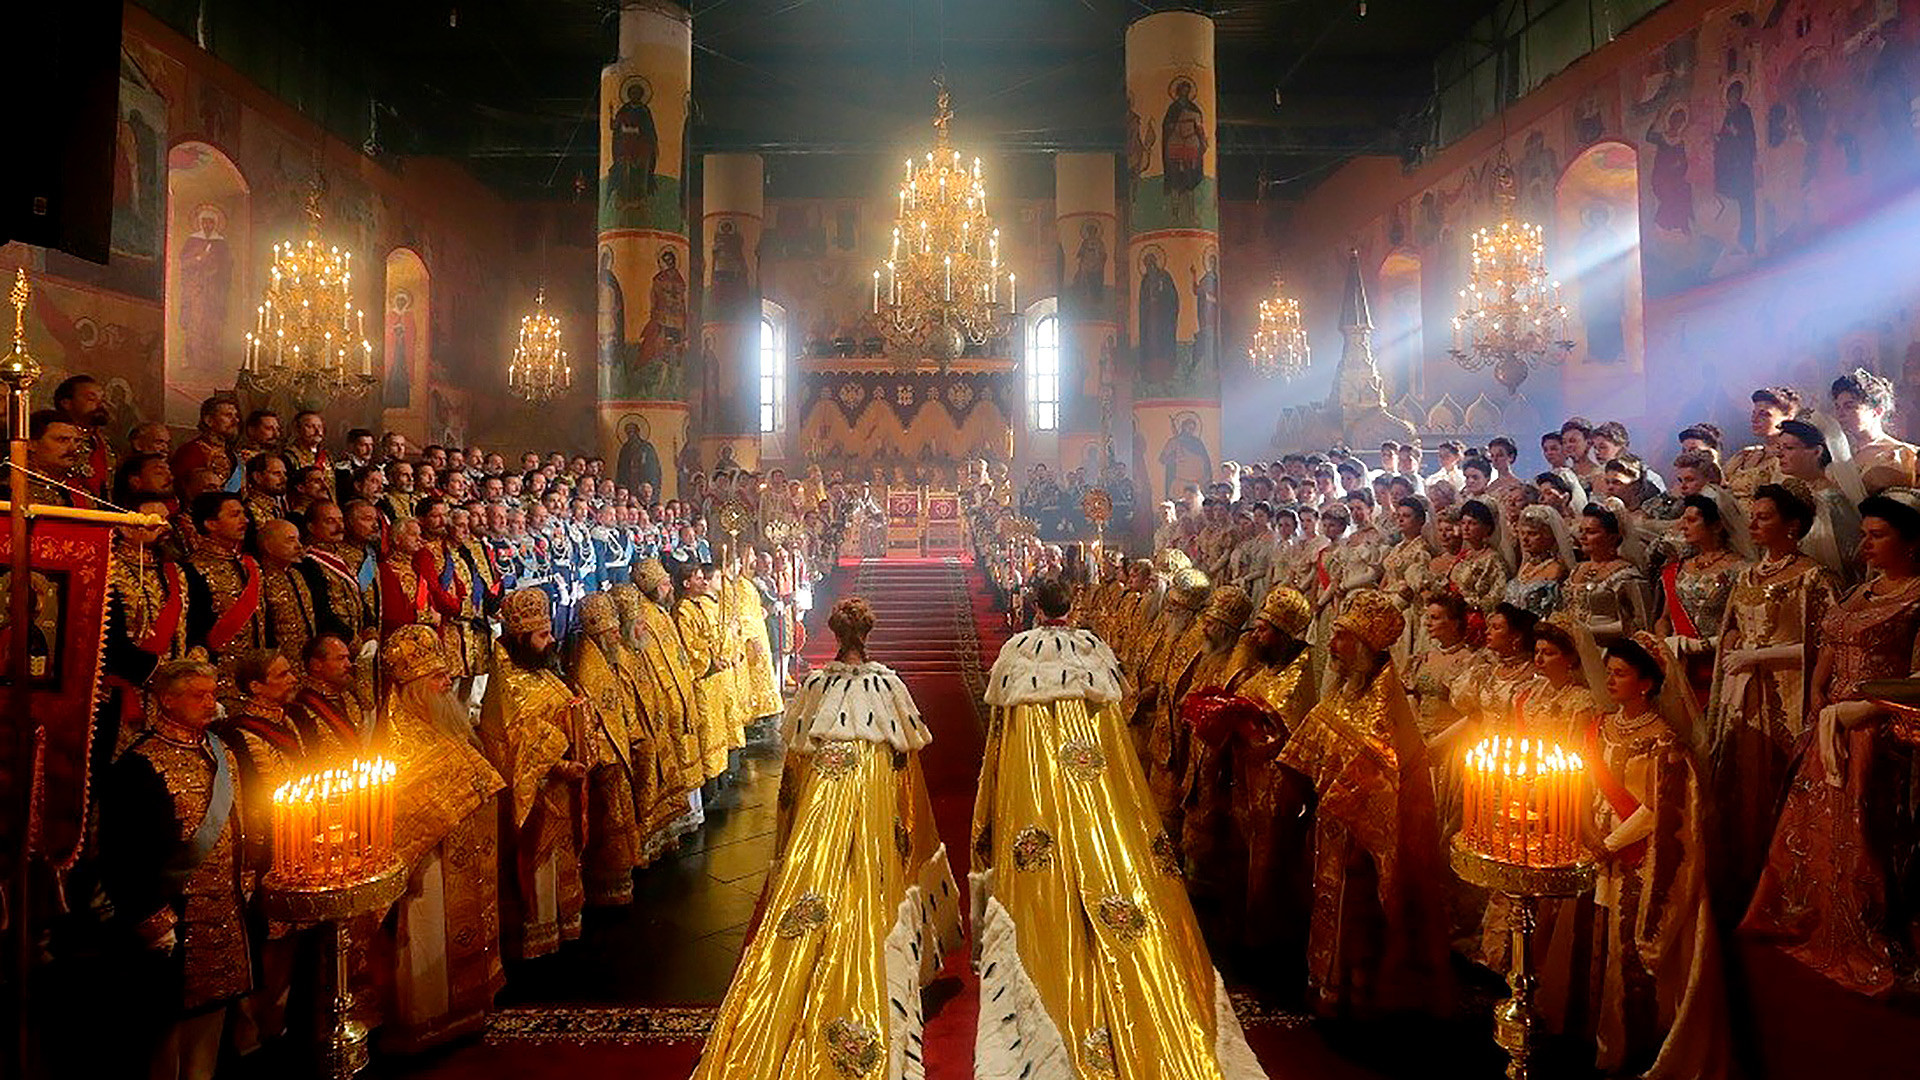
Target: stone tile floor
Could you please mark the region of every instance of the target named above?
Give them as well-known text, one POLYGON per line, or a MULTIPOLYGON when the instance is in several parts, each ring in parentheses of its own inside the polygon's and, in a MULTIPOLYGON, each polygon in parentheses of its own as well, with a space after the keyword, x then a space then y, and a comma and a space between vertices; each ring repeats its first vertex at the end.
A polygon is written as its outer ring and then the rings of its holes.
POLYGON ((683 839, 677 850, 637 873, 633 906, 586 910, 582 938, 551 956, 508 966, 507 985, 497 1001, 501 1007, 549 1004, 646 1006, 717 1004, 723 997, 741 952, 771 858, 783 752, 771 746, 752 746, 743 751, 735 781, 706 807, 707 823, 700 831, 683 839))

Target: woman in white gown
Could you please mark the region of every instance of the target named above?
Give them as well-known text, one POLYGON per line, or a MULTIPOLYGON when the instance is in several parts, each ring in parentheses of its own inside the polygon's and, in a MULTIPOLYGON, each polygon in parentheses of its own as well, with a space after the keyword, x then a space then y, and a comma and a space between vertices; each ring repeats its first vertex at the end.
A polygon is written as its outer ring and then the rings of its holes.
POLYGON ((924 1076, 921 989, 960 941, 959 899, 943 844, 938 841, 918 753, 932 740, 903 682, 889 667, 867 659, 864 644, 874 616, 866 600, 854 596, 837 603, 827 623, 841 644, 835 660, 809 674, 787 708, 784 731, 789 752, 781 793, 781 813, 762 921, 740 963, 694 1076, 714 1080, 799 1077, 864 1077, 910 1080, 924 1076))

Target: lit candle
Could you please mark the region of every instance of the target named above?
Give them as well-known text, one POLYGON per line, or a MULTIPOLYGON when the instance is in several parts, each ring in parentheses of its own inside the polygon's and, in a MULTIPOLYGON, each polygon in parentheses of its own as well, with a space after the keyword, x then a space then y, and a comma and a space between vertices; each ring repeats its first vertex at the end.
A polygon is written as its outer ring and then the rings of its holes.
POLYGON ((1470 841, 1475 830, 1478 805, 1476 748, 1467 748, 1462 763, 1462 770, 1465 781, 1464 790, 1463 828, 1470 841))
POLYGON ((1009 297, 1008 306, 1010 310, 1018 310, 1017 297, 1017 275, 1009 273, 1009 297))
POLYGON ((952 262, 951 255, 946 255, 944 261, 944 299, 948 300, 952 300, 951 275, 952 262))
POLYGON ((876 268, 872 273, 873 284, 872 285, 872 310, 874 314, 878 313, 880 301, 880 271, 876 268))

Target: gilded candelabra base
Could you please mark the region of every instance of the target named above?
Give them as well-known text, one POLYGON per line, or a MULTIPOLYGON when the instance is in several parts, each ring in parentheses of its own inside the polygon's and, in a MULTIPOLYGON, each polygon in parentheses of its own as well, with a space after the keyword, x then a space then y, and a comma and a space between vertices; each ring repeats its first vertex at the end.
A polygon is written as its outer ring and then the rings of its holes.
POLYGON ((1539 900, 1577 896, 1593 888, 1597 866, 1590 860, 1547 866, 1535 866, 1506 861, 1477 850, 1465 843, 1464 836, 1457 833, 1450 846, 1450 863, 1461 880, 1506 896, 1516 914, 1512 931, 1511 995, 1495 1009, 1495 1041, 1510 1057, 1506 1075, 1512 1080, 1531 1080, 1532 1060, 1543 1023, 1533 999, 1538 986, 1532 958, 1532 945, 1537 926, 1539 900))
POLYGON ((329 1080, 350 1080, 367 1066, 369 1031, 351 1015, 353 1002, 348 969, 351 952, 351 921, 359 916, 383 912, 406 891, 406 868, 396 861, 378 872, 353 881, 324 885, 293 884, 270 874, 261 883, 262 912, 271 920, 304 926, 321 925, 322 958, 319 967, 319 1034, 314 1049, 314 1075, 329 1080))

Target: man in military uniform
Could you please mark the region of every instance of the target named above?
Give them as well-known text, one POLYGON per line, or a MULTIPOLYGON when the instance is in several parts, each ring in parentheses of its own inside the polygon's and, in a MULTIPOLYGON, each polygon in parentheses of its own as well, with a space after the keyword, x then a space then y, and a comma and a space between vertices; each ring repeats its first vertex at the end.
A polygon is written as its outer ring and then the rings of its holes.
POLYGON ((81 429, 54 410, 37 410, 29 418, 28 474, 27 487, 30 501, 36 504, 58 506, 78 506, 88 501, 70 489, 81 486, 76 483, 84 441, 81 429))
POLYGON ((149 1075, 211 1080, 218 1062, 227 1007, 254 989, 243 892, 244 873, 238 762, 231 751, 207 730, 217 712, 217 678, 211 666, 192 660, 161 664, 149 682, 158 710, 153 726, 117 760, 101 780, 99 849, 103 883, 117 917, 151 959, 154 981, 149 1015, 126 1017, 149 1045, 149 1075))
POLYGON ((633 542, 627 526, 620 521, 621 511, 608 502, 599 507, 590 534, 597 567, 596 580, 600 591, 610 590, 615 584, 629 580, 631 563, 633 556, 633 542))
MULTIPOLYGON (((305 559, 300 563, 324 626, 343 636, 356 649, 376 634, 377 621, 358 577, 359 564, 367 558, 365 546, 348 544, 345 538, 346 520, 340 505, 330 502, 315 502, 304 515, 305 559)), ((366 513, 373 513, 372 509, 361 503, 366 513)))
POLYGON ((298 663, 306 644, 323 626, 330 615, 313 591, 308 574, 301 568, 305 555, 296 526, 290 520, 274 519, 258 527, 257 540, 262 587, 262 598, 270 646, 294 664, 298 663))
POLYGON ((248 517, 256 531, 269 521, 283 519, 286 515, 286 499, 289 474, 286 460, 278 451, 264 450, 250 456, 243 467, 245 479, 244 496, 248 517))
POLYGON ((231 482, 236 486, 239 479, 231 446, 239 431, 240 417, 238 405, 229 397, 213 396, 202 401, 199 412, 199 426, 195 437, 184 444, 175 452, 171 465, 182 498, 189 497, 188 485, 197 471, 203 468, 211 470, 223 488, 231 482))
POLYGON ((78 430, 80 438, 79 452, 72 482, 97 497, 106 497, 114 474, 116 459, 105 430, 111 419, 102 386, 90 375, 76 374, 62 381, 53 393, 53 408, 78 430))
POLYGON ((192 501, 191 515, 200 537, 186 569, 188 642, 220 670, 222 693, 233 696, 232 657, 240 652, 269 645, 263 601, 263 577, 255 557, 242 551, 249 524, 241 497, 226 491, 203 492, 192 501))
POLYGON ((335 633, 323 632, 308 640, 299 658, 304 683, 287 709, 294 723, 310 744, 332 746, 337 752, 354 753, 369 742, 375 717, 355 653, 349 650, 347 642, 335 633))

